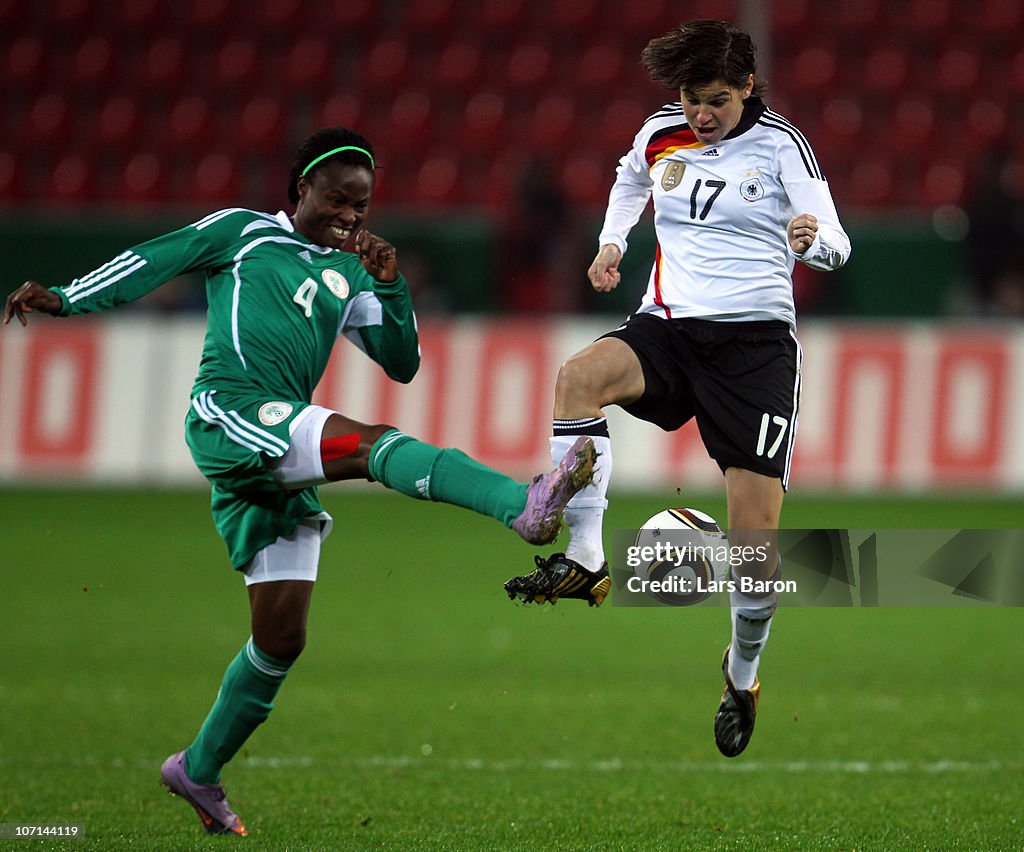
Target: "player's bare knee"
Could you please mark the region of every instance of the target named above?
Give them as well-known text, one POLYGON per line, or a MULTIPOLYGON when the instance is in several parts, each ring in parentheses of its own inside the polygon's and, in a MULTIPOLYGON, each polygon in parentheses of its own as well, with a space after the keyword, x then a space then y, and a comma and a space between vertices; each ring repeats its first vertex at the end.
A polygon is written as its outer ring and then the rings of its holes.
POLYGON ((555 385, 556 405, 574 409, 589 409, 600 405, 600 382, 596 380, 595 372, 590 365, 590 360, 583 352, 564 361, 559 369, 555 385))

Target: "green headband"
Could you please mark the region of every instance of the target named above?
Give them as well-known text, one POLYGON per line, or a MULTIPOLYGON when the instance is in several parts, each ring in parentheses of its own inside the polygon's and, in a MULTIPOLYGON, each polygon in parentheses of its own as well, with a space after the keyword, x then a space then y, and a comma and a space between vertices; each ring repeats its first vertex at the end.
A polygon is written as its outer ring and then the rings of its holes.
POLYGON ((360 152, 366 156, 369 160, 371 165, 371 169, 375 168, 374 159, 370 152, 360 146, 347 145, 335 148, 313 159, 302 171, 300 176, 305 177, 312 168, 327 158, 344 151, 349 150, 360 152))

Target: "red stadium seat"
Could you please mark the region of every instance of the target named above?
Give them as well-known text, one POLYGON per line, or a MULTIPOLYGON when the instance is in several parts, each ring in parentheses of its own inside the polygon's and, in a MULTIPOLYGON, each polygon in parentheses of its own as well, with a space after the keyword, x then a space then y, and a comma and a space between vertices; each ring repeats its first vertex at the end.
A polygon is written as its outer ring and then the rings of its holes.
POLYGON ((234 7, 233 0, 192 0, 184 5, 189 27, 198 32, 208 32, 212 30, 221 30, 225 33, 234 28, 236 21, 244 19, 244 15, 240 15, 234 7))
POLYGON ((520 93, 525 89, 546 84, 552 61, 552 48, 546 41, 529 39, 518 40, 508 55, 504 70, 504 82, 513 92, 520 93))
POLYGON ((4 54, 3 78, 6 85, 23 91, 37 84, 42 76, 43 65, 47 58, 47 53, 42 39, 33 35, 25 35, 13 39, 4 54))
POLYGON ((225 43, 217 53, 213 69, 214 73, 213 85, 230 89, 236 89, 249 86, 259 71, 258 63, 259 55, 256 42, 251 38, 235 38, 225 43))
POLYGON ((245 155, 260 154, 278 154, 286 144, 287 127, 281 102, 278 98, 266 96, 257 96, 239 104, 239 109, 234 119, 229 121, 227 127, 231 132, 231 136, 225 135, 240 153, 245 155))
POLYGON ((83 40, 75 52, 74 60, 71 64, 69 84, 101 90, 110 84, 114 74, 115 49, 110 39, 104 36, 94 35, 83 40))
POLYGON ((801 87, 817 92, 822 92, 832 88, 836 83, 840 64, 835 47, 828 43, 816 43, 801 50, 791 62, 791 75, 800 82, 801 87))
POLYGON ((846 0, 844 2, 835 6, 835 15, 832 25, 838 34, 848 34, 853 30, 871 30, 881 25, 882 21, 882 0, 846 0))
POLYGON ((506 128, 505 118, 507 106, 503 95, 492 91, 477 92, 467 100, 463 113, 460 133, 466 146, 477 147, 486 145, 501 148, 506 128))
POLYGON ((410 47, 407 40, 390 37, 374 42, 361 66, 362 83, 368 90, 376 92, 379 97, 390 98, 405 82, 410 65, 410 47))
POLYGON ((335 54, 336 48, 324 38, 308 37, 295 41, 288 50, 283 67, 283 78, 288 86, 301 88, 305 90, 321 90, 328 91, 335 85, 332 73, 332 60, 335 54))
POLYGON ((875 47, 867 55, 861 71, 861 84, 870 92, 892 95, 900 92, 907 86, 910 75, 910 64, 905 45, 887 44, 875 47))
POLYGON ((950 31, 953 23, 953 5, 952 0, 910 0, 909 8, 900 10, 898 19, 894 19, 894 23, 916 33, 940 34, 944 31, 950 31))
POLYGON ((57 147, 67 141, 69 125, 69 107, 66 97, 61 94, 50 92, 41 95, 31 104, 23 130, 23 136, 29 143, 57 147))
POLYGON ((82 32, 95 17, 95 12, 91 0, 53 0, 46 11, 47 25, 57 29, 66 29, 71 32, 82 32))
POLYGON ((240 194, 238 170, 234 158, 225 152, 209 152, 201 157, 194 167, 188 186, 188 201, 209 205, 225 205, 237 202, 240 194))
POLYGON ((121 95, 115 95, 104 102, 99 111, 94 130, 96 140, 103 149, 110 148, 128 149, 137 143, 141 123, 140 112, 135 99, 121 95))
POLYGON ((972 141, 980 141, 987 145, 995 145, 1008 140, 1008 119, 1006 110, 1003 104, 988 99, 970 101, 964 120, 965 125, 969 128, 972 141))
POLYGON ((196 95, 185 95, 173 102, 168 110, 163 130, 163 139, 168 149, 188 153, 207 149, 212 141, 213 133, 213 116, 212 109, 206 98, 196 95))
POLYGON ((406 9, 403 16, 407 24, 418 33, 435 32, 448 30, 457 23, 460 11, 457 7, 455 0, 410 0, 406 4, 406 9))
MULTIPOLYGON (((568 82, 574 82, 583 90, 589 90, 597 92, 606 92, 612 90, 622 78, 624 67, 627 61, 621 44, 614 39, 605 38, 587 45, 579 57, 571 57, 563 66, 564 79, 568 82)), ((631 56, 630 61, 636 60, 631 56)))
POLYGON ((568 94, 553 93, 542 97, 534 107, 528 129, 528 147, 540 151, 546 151, 579 142, 579 139, 573 139, 576 113, 575 99, 568 94))
POLYGON ((983 33, 1012 38, 1018 35, 1024 23, 1024 7, 1019 0, 982 0, 965 6, 964 26, 972 27, 983 33))
POLYGON ((773 27, 776 32, 794 31, 795 35, 799 37, 810 20, 811 0, 773 0, 771 18, 773 27))
POLYGON ((118 199, 131 203, 159 203, 165 201, 167 189, 165 179, 164 167, 159 157, 154 152, 140 152, 131 157, 121 171, 115 192, 118 199))
POLYGON ((363 109, 362 101, 356 93, 346 93, 336 95, 325 100, 321 104, 317 113, 315 121, 316 127, 328 127, 341 126, 361 132, 363 109))
POLYGON ((540 19, 534 22, 539 25, 551 27, 560 32, 571 32, 576 34, 587 33, 598 28, 602 13, 600 9, 598 0, 549 0, 539 6, 540 19))
POLYGON ((176 89, 182 85, 187 73, 186 62, 186 47, 182 38, 175 36, 161 36, 146 47, 141 67, 139 71, 140 81, 144 87, 152 89, 176 89))
POLYGON ((108 13, 107 21, 115 24, 128 38, 139 39, 140 35, 149 36, 159 28, 167 27, 167 16, 161 0, 121 0, 113 11, 108 13))
POLYGON ((411 89, 402 92, 393 100, 390 112, 390 122, 394 132, 402 139, 416 140, 418 147, 430 140, 432 131, 433 105, 432 98, 422 89, 411 89))
POLYGON ((608 198, 608 194, 614 180, 614 164, 601 157, 590 154, 571 155, 565 160, 561 174, 561 182, 570 205, 574 205, 593 209, 606 205, 608 198))
POLYGON ((521 27, 525 20, 526 12, 526 5, 525 0, 480 0, 474 4, 476 12, 476 19, 485 33, 498 34, 500 38, 505 38, 508 32, 513 31, 521 27))
POLYGON ((855 161, 847 179, 847 183, 843 199, 852 206, 873 207, 880 207, 892 202, 895 188, 892 166, 886 159, 861 159, 855 161))
POLYGON ((939 57, 932 84, 941 92, 964 92, 974 87, 980 77, 981 63, 977 50, 972 50, 961 47, 953 47, 943 51, 939 57))
POLYGON ((95 193, 95 183, 91 163, 82 153, 76 152, 63 155, 52 168, 49 185, 49 199, 59 204, 70 204, 79 205, 92 201, 95 193))
POLYGON ((414 190, 414 199, 418 202, 430 205, 437 204, 445 205, 454 201, 457 195, 459 174, 459 163, 454 157, 442 151, 428 156, 422 161, 417 174, 414 190))
POLYGON ((433 83, 442 91, 448 93, 461 94, 476 86, 480 77, 482 62, 482 49, 478 40, 466 37, 454 39, 447 43, 442 49, 437 59, 433 74, 433 83))
POLYGON ((949 204, 960 204, 964 199, 966 183, 966 176, 962 167, 955 163, 939 162, 928 167, 924 173, 920 193, 920 200, 926 207, 936 207, 949 204))
POLYGON ((367 29, 375 23, 379 4, 374 0, 335 0, 325 11, 322 22, 338 35, 351 37, 353 30, 367 29))

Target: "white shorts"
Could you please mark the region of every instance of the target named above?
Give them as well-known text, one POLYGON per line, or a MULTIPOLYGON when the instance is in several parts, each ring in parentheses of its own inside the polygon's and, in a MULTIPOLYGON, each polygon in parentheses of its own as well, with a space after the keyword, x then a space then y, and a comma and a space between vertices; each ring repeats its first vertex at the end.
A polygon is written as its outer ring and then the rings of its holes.
MULTIPOLYGON (((275 542, 265 547, 256 554, 244 572, 246 585, 287 580, 316 581, 321 543, 330 533, 334 521, 327 512, 302 519, 292 535, 279 537, 275 542)), ((272 474, 283 489, 294 490, 326 483, 319 446, 325 422, 335 412, 317 405, 310 405, 297 415, 289 425, 291 440, 285 455, 272 461, 272 474)))

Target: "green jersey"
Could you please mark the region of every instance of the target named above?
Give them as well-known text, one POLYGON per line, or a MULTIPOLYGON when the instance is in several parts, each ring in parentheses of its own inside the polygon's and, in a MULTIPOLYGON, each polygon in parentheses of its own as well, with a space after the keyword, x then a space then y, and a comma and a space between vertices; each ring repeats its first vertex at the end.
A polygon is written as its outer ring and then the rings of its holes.
POLYGON ((185 432, 194 460, 213 485, 213 514, 236 567, 242 568, 260 548, 293 531, 299 519, 322 511, 315 488, 289 492, 279 490, 266 462, 287 452, 292 421, 306 408, 325 369, 336 339, 343 333, 396 380, 409 382, 419 367, 418 335, 409 292, 404 277, 385 284, 368 275, 356 255, 312 244, 295 232, 289 217, 233 208, 218 211, 184 228, 130 248, 106 264, 66 286, 52 288, 62 298, 62 315, 92 313, 137 299, 182 273, 201 270, 205 272, 208 307, 206 335, 185 432))

